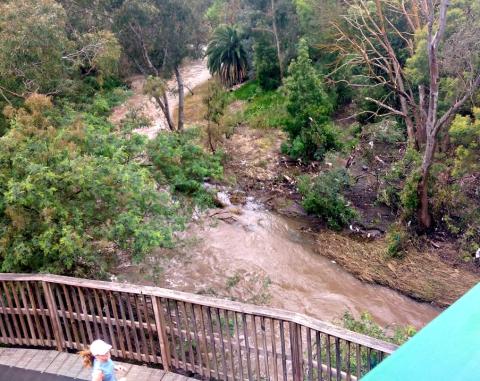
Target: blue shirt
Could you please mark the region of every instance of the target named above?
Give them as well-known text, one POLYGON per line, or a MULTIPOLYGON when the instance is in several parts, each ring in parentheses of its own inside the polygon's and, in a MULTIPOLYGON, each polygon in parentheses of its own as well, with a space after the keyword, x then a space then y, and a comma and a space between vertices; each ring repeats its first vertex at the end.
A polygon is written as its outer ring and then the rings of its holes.
POLYGON ((97 371, 101 371, 103 375, 103 381, 117 381, 115 375, 114 362, 110 359, 105 362, 101 362, 95 359, 93 365, 93 369, 92 374, 97 371))

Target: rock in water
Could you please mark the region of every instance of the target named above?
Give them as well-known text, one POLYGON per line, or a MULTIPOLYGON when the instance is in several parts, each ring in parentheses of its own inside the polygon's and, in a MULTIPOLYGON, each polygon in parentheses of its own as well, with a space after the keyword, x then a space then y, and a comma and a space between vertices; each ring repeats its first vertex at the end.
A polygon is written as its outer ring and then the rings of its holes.
POLYGON ((214 198, 214 201, 217 206, 220 207, 224 208, 232 205, 232 204, 228 195, 226 192, 217 192, 214 198))

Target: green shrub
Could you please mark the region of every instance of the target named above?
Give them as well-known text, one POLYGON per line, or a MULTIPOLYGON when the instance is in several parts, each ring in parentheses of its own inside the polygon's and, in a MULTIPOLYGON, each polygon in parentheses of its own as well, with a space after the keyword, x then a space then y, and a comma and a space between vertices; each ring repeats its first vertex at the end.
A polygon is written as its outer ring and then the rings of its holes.
POLYGON ((344 314, 342 318, 341 325, 345 328, 355 332, 359 333, 398 345, 403 344, 416 334, 415 328, 411 326, 395 327, 393 334, 389 333, 390 330, 383 328, 374 322, 371 316, 368 312, 363 312, 358 320, 351 313, 347 311, 344 314))
POLYGON ((283 146, 284 152, 296 159, 311 160, 322 160, 326 152, 341 148, 338 132, 331 122, 330 116, 333 110, 333 106, 324 86, 322 77, 314 67, 310 58, 307 44, 305 40, 301 40, 298 58, 291 63, 288 70, 289 76, 285 78, 283 90, 286 95, 286 106, 289 116, 285 129, 289 136, 289 142, 283 146))
POLYGON ((303 159, 307 161, 312 160, 323 160, 326 153, 332 150, 339 150, 343 147, 340 141, 338 131, 332 123, 324 123, 318 124, 312 120, 310 127, 302 129, 299 134, 288 143, 284 143, 282 146, 282 152, 290 156, 295 159, 303 159))
POLYGON ((154 166, 153 172, 155 177, 160 184, 166 185, 171 187, 172 191, 187 195, 204 204, 213 205, 213 200, 211 196, 203 187, 203 183, 208 179, 219 180, 223 175, 223 168, 221 164, 222 153, 208 154, 198 143, 200 135, 200 129, 192 128, 180 133, 159 133, 155 139, 148 144, 148 154, 154 166))
POLYGON ((108 256, 116 249, 122 249, 136 258, 140 258, 153 248, 160 246, 171 246, 173 239, 172 232, 182 227, 182 220, 178 215, 178 209, 167 191, 158 191, 153 176, 139 161, 129 159, 130 154, 143 152, 145 148, 136 141, 114 132, 114 128, 105 117, 78 113, 70 107, 54 108, 49 99, 41 95, 34 95, 26 100, 25 108, 8 110, 11 126, 7 134, 0 138, 0 142, 3 148, 0 153, 0 271, 13 272, 26 272, 37 271, 87 276, 99 276, 108 256))
POLYGON ((405 153, 402 159, 392 164, 391 168, 387 172, 383 177, 377 195, 377 201, 385 204, 395 210, 402 210, 407 218, 411 217, 414 213, 418 204, 418 199, 416 187, 418 184, 418 169, 421 163, 421 157, 419 153, 412 148, 408 148, 405 153))
POLYGON ((402 210, 403 218, 407 220, 415 217, 415 213, 417 212, 419 205, 420 201, 418 197, 418 185, 421 178, 420 169, 416 169, 409 174, 404 183, 403 188, 400 193, 400 199, 402 210))
POLYGON ((453 176, 460 177, 468 173, 477 172, 480 168, 478 157, 480 153, 480 107, 474 107, 472 111, 474 118, 457 115, 452 124, 449 131, 452 141, 456 147, 455 163, 453 171, 453 176))
POLYGON ((302 205, 308 213, 314 214, 325 220, 327 226, 333 229, 339 229, 346 225, 357 216, 356 211, 350 207, 342 194, 345 189, 349 186, 349 178, 347 172, 343 169, 323 173, 313 179, 307 176, 303 176, 299 178, 299 191, 302 196, 302 205))
POLYGON ((256 77, 262 90, 275 90, 280 86, 281 82, 280 71, 276 49, 269 41, 264 38, 260 38, 254 46, 254 64, 256 77))
POLYGON ((465 261, 471 261, 474 257, 477 250, 480 249, 480 227, 478 226, 479 216, 480 212, 477 212, 475 221, 467 226, 459 241, 460 245, 460 250, 461 258, 465 261))
POLYGON ((409 240, 409 235, 407 231, 404 226, 399 224, 395 224, 390 227, 388 231, 386 236, 387 246, 387 256, 393 258, 401 258, 405 255, 409 240))

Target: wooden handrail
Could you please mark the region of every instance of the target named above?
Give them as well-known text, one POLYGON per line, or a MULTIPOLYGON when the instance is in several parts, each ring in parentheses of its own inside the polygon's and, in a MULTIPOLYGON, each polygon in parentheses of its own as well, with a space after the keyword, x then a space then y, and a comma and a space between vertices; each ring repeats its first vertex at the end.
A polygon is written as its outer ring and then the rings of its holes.
POLYGON ((154 287, 91 280, 44 274, 0 274, 0 343, 49 347, 54 343, 58 350, 85 347, 93 338, 101 337, 112 343, 115 357, 162 364, 165 369, 179 369, 211 379, 242 379, 262 378, 304 380, 302 378, 323 380, 325 374, 338 380, 356 380, 387 355, 396 350, 395 345, 341 328, 301 314, 273 308, 256 306, 227 300, 154 287), (27 325, 31 333, 26 332, 27 325))

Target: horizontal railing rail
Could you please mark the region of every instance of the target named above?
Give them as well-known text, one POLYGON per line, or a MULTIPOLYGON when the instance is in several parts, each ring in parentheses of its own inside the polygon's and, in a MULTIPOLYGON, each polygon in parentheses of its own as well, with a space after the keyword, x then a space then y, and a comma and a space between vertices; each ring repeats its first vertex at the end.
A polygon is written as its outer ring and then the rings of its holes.
POLYGON ((180 371, 206 379, 229 380, 357 380, 396 349, 395 345, 344 329, 297 313, 154 287, 81 279, 52 275, 0 274, 0 344, 54 348, 60 351, 84 349, 93 339, 101 338, 112 344, 112 353, 116 358, 162 365, 165 370, 180 371))

